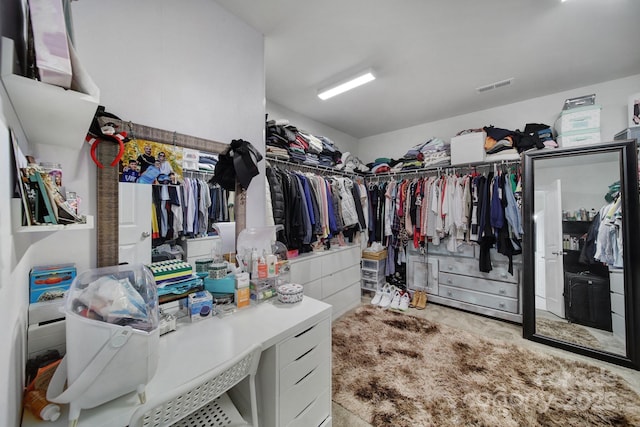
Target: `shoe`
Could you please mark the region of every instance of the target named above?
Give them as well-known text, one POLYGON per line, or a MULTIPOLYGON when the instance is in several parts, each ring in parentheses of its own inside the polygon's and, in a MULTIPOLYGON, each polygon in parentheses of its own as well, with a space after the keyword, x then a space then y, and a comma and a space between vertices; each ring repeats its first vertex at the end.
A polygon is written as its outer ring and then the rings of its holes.
POLYGON ((409 293, 405 292, 401 297, 398 309, 401 311, 407 311, 409 307, 410 301, 409 293))
POLYGON ((395 310, 399 309, 400 301, 403 294, 404 296, 404 293, 399 292, 401 291, 396 291, 392 300, 389 306, 389 308, 395 310))
POLYGON ((416 308, 420 310, 425 309, 427 304, 427 296, 426 292, 422 291, 420 291, 420 295, 416 305, 416 308))
POLYGON ((410 302, 409 307, 414 308, 415 308, 418 301, 419 291, 414 291, 413 296, 413 297, 410 302))
POLYGON ((389 286, 388 284, 385 284, 381 289, 377 290, 374 296, 371 301, 372 306, 373 305, 378 305, 380 302, 384 293, 388 290, 389 286))
POLYGON ((388 308, 390 305, 393 299, 394 295, 396 291, 395 287, 391 286, 383 293, 383 294, 380 301, 378 305, 381 308, 388 308))

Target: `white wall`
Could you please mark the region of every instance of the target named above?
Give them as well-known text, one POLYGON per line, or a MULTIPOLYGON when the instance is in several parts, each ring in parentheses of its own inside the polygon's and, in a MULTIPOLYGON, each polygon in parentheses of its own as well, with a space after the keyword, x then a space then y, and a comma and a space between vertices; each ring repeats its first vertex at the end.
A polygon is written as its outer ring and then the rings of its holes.
MULTIPOLYGON (((97 2, 73 2, 73 11, 76 42, 83 64, 101 90, 101 104, 124 120, 172 131, 227 143, 240 138, 251 142, 260 152, 264 153, 264 116, 265 112, 264 87, 264 43, 262 35, 222 8, 218 3, 208 0, 185 0, 178 2, 167 0, 106 0, 97 2)), ((263 225, 265 216, 264 173, 252 180, 247 197, 247 225, 252 226, 263 225)), ((264 172, 264 162, 260 162, 260 170, 264 172)))
MULTIPOLYGON (((210 0, 185 0, 180 2, 143 0, 105 0, 98 2, 73 2, 73 10, 76 42, 83 63, 101 89, 101 104, 125 120, 227 143, 238 138, 248 140, 264 153, 264 43, 261 35, 210 0)), ((88 153, 89 145, 79 141, 77 150, 44 145, 28 145, 3 88, 0 87, 0 197, 5 207, 0 212, 0 322, 3 331, 0 349, 0 427, 19 426, 25 356, 28 297, 28 272, 33 265, 73 261, 80 271, 96 266, 95 230, 59 232, 14 233, 12 225, 20 218, 11 218, 8 207, 12 192, 10 185, 13 168, 7 134, 8 126, 15 130, 26 154, 34 155, 37 161, 53 161, 61 163, 63 170, 63 183, 82 197, 81 212, 96 215, 95 167, 88 153)), ((252 180, 247 199, 248 226, 264 224, 264 173, 252 180)), ((264 161, 259 168, 264 171, 264 161)))
POLYGON ((350 152, 352 155, 359 156, 358 152, 359 146, 358 139, 351 136, 345 133, 328 126, 322 123, 288 109, 267 99, 266 108, 269 120, 287 119, 291 125, 296 126, 299 130, 304 130, 314 135, 320 136, 324 136, 332 140, 340 152, 350 152))
POLYGON ((595 93, 597 103, 602 106, 601 121, 601 132, 603 141, 611 141, 616 133, 628 127, 627 114, 627 104, 629 95, 638 92, 640 87, 640 74, 634 76, 532 99, 504 106, 498 107, 428 123, 361 139, 359 145, 360 159, 365 163, 373 161, 378 157, 401 158, 411 146, 426 141, 432 137, 437 137, 448 140, 458 132, 465 129, 493 125, 501 128, 522 130, 527 123, 543 123, 553 126, 562 108, 565 99, 595 93))

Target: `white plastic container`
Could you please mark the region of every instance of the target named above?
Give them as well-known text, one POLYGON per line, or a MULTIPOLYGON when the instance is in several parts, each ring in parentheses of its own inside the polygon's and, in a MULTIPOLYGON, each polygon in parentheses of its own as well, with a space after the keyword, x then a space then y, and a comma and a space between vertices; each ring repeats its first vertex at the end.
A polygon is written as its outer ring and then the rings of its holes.
POLYGON ((597 144, 601 142, 601 136, 600 129, 589 129, 585 131, 577 131, 569 132, 562 134, 558 135, 557 140, 559 147, 572 147, 593 144, 597 144))
POLYGON ((81 410, 94 407, 136 390, 142 403, 146 400, 145 387, 157 370, 159 337, 158 300, 155 282, 150 271, 142 265, 124 265, 85 271, 76 277, 65 299, 67 351, 47 390, 47 400, 57 403, 70 403, 69 418, 70 424, 77 421, 81 410), (65 380, 68 388, 62 392, 65 380))
POLYGON ((484 132, 474 132, 458 136, 452 137, 450 145, 451 153, 451 164, 456 165, 485 162, 485 151, 484 146, 487 134, 484 132))
POLYGON ((600 127, 601 106, 597 105, 592 105, 590 106, 580 107, 562 111, 554 126, 557 134, 562 134, 577 131, 584 131, 588 129, 599 129, 600 127))

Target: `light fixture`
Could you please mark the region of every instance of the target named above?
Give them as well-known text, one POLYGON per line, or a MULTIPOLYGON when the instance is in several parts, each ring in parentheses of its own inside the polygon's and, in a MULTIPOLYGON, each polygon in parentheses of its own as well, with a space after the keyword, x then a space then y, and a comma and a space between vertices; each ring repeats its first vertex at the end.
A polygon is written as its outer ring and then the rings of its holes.
POLYGON ((372 81, 376 79, 372 71, 373 70, 367 70, 355 76, 332 85, 318 92, 318 96, 321 100, 325 100, 372 81))

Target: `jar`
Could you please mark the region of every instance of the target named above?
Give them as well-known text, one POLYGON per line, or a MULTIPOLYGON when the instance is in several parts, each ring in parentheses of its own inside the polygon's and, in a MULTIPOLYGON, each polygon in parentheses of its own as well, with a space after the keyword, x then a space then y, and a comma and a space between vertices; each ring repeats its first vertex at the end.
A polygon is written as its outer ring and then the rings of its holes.
POLYGON ((213 264, 213 259, 209 258, 201 258, 203 259, 198 259, 195 261, 196 273, 208 273, 211 265, 213 264))
POLYGON ((226 277, 227 271, 227 264, 223 262, 221 263, 212 263, 209 267, 209 278, 214 279, 222 279, 226 277))
POLYGON ((40 166, 43 170, 43 171, 49 175, 53 183, 55 183, 57 187, 62 187, 62 169, 60 163, 41 162, 40 166))

